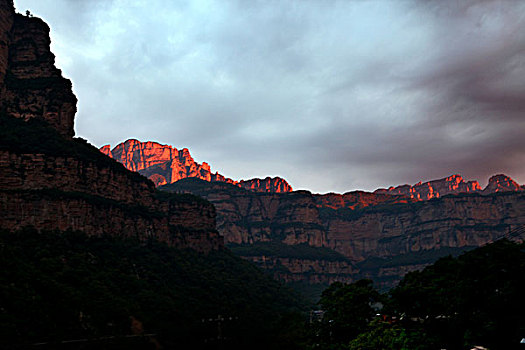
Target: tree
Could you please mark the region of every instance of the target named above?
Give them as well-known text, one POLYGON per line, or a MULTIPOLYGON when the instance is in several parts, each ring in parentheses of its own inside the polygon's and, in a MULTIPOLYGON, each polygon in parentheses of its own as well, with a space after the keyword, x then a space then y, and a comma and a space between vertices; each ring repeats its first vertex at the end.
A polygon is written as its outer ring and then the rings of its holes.
POLYGON ((366 330, 368 324, 374 316, 375 312, 372 305, 381 300, 380 294, 374 289, 372 281, 363 279, 351 284, 344 284, 337 282, 329 286, 322 294, 320 303, 325 312, 321 326, 321 333, 324 340, 330 343, 339 343, 346 344, 358 335, 366 330))
POLYGON ((368 331, 360 334, 348 344, 348 350, 375 350, 379 349, 386 350, 419 350, 425 349, 424 340, 426 338, 422 332, 413 331, 409 332, 399 324, 392 324, 375 318, 368 326, 368 331))
POLYGON ((512 349, 518 346, 521 339, 525 333, 525 322, 523 318, 525 311, 525 246, 502 240, 492 244, 479 248, 455 258, 449 257, 440 259, 433 265, 421 271, 407 274, 397 287, 391 291, 393 305, 397 313, 406 315, 406 319, 416 319, 423 323, 426 333, 436 341, 436 345, 448 348, 470 348, 475 345, 482 345, 492 349, 512 349))

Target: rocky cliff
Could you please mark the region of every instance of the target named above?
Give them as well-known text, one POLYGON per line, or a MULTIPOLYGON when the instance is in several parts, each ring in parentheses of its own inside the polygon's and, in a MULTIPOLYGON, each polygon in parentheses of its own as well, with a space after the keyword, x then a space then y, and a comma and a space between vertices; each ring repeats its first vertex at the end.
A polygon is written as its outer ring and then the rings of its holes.
POLYGON ((184 178, 196 178, 212 182, 223 182, 232 184, 242 188, 257 192, 268 192, 273 193, 290 192, 294 189, 283 179, 278 177, 273 178, 267 177, 264 179, 255 179, 236 181, 225 177, 217 172, 212 173, 209 165, 204 161, 201 165, 195 161, 186 147, 180 150, 168 145, 163 145, 156 142, 142 142, 134 139, 130 139, 116 146, 112 150, 110 145, 106 145, 100 148, 101 152, 113 158, 121 163, 129 170, 136 171, 152 180, 157 186, 173 183, 184 178))
POLYGON ((204 197, 216 206, 218 227, 228 245, 242 245, 243 249, 234 251, 273 271, 275 276, 287 281, 315 281, 325 283, 337 280, 349 281, 363 275, 378 280, 386 279, 390 281, 398 280, 403 274, 434 260, 425 258, 430 254, 435 260, 441 254, 449 254, 451 249, 468 249, 494 241, 525 225, 525 191, 503 192, 486 195, 479 193, 449 195, 426 201, 419 201, 404 195, 391 195, 383 193, 368 193, 360 191, 338 194, 314 195, 306 191, 299 191, 288 193, 255 193, 227 184, 211 183, 195 179, 185 179, 170 185, 162 186, 162 190, 192 193, 204 197), (258 247, 259 242, 275 242, 293 247, 305 244, 317 249, 327 248, 345 258, 351 268, 341 268, 338 274, 327 273, 326 250, 297 254, 280 254, 274 252, 283 251, 282 246, 275 246, 270 250, 262 251, 258 247), (304 265, 302 269, 298 268, 302 260, 304 265), (276 253, 269 257, 269 251, 276 253), (398 263, 392 264, 393 258, 398 263))
POLYGON ((0 109, 10 116, 27 120, 33 118, 40 118, 45 120, 59 131, 63 136, 70 137, 74 135, 73 126, 77 100, 71 89, 71 82, 63 77, 60 70, 55 67, 54 62, 55 58, 50 49, 49 27, 41 19, 15 14, 10 1, 2 1, 0 26, 0 77, 2 97, 0 103, 0 109))
POLYGON ((40 19, 14 14, 12 1, 0 0, 0 147, 0 229, 16 230, 29 225, 39 229, 78 230, 90 235, 108 235, 133 237, 143 240, 154 238, 166 242, 172 246, 207 251, 223 247, 223 238, 218 234, 215 224, 215 208, 208 202, 192 195, 168 195, 156 191, 153 183, 139 174, 126 170, 122 165, 102 154, 82 139, 74 139, 73 122, 76 109, 76 98, 71 89, 71 84, 54 65, 54 57, 50 50, 49 27, 40 19))

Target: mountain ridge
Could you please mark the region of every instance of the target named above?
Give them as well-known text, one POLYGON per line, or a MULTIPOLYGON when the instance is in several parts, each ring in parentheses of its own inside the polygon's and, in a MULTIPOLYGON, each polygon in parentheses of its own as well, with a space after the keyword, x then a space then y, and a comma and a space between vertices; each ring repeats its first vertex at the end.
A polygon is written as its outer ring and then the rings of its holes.
MULTIPOLYGON (((108 145, 100 146, 100 151, 123 164, 129 170, 136 171, 152 180, 156 186, 160 186, 176 182, 182 179, 190 177, 198 178, 210 182, 224 182, 257 192, 278 193, 292 192, 293 189, 286 180, 279 177, 267 177, 263 179, 256 178, 247 180, 233 180, 222 175, 217 171, 213 173, 210 166, 207 162, 198 163, 193 158, 188 148, 183 148, 179 150, 173 146, 152 141, 141 141, 134 139, 128 139, 112 148, 108 145)), ((343 193, 342 195, 352 192, 373 193, 379 195, 401 195, 416 200, 427 200, 451 194, 466 193, 478 193, 487 194, 505 191, 520 191, 525 189, 525 185, 521 186, 508 176, 503 174, 498 174, 491 177, 486 187, 482 188, 477 180, 466 181, 460 174, 454 174, 449 176, 424 182, 421 181, 413 185, 404 184, 387 188, 379 188, 371 192, 365 191, 351 191, 343 193)), ((325 195, 338 194, 331 191, 325 195)))
POLYGON ((111 149, 111 145, 105 145, 100 148, 101 152, 123 164, 129 170, 136 171, 152 180, 157 186, 173 183, 181 179, 189 177, 197 178, 211 182, 225 182, 243 188, 258 192, 291 192, 293 190, 286 180, 279 177, 267 177, 263 179, 256 178, 237 181, 226 177, 217 172, 213 173, 209 164, 205 162, 199 163, 194 160, 187 148, 178 149, 172 146, 150 141, 142 142, 135 139, 129 139, 121 143, 111 149))

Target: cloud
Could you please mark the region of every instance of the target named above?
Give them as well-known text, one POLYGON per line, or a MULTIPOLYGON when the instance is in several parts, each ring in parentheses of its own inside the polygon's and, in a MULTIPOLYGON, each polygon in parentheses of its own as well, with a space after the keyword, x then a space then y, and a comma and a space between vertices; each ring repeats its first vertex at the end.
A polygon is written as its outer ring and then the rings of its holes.
POLYGON ((323 192, 334 191, 343 192, 357 188, 372 190, 378 187, 433 179, 455 173, 484 181, 493 173, 505 172, 521 183, 525 182, 525 101, 525 3, 518 1, 267 1, 133 1, 15 0, 18 10, 29 9, 50 23, 57 62, 71 79, 80 101, 76 124, 77 133, 97 145, 117 143, 131 137, 188 147, 197 161, 208 161, 213 168, 233 178, 279 175, 288 179, 294 187, 323 192))

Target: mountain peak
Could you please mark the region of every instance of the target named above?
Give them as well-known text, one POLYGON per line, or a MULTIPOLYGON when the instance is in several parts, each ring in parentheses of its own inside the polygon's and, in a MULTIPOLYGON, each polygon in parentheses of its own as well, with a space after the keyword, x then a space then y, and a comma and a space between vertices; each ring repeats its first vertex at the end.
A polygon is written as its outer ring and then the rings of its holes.
POLYGON ((179 150, 169 145, 165 145, 155 142, 150 141, 144 142, 134 139, 130 139, 123 142, 111 149, 111 145, 106 145, 100 148, 101 152, 113 158, 123 164, 127 169, 138 172, 152 180, 157 186, 173 183, 179 180, 190 177, 200 179, 211 182, 226 182, 256 192, 290 192, 294 189, 283 179, 278 177, 261 179, 256 178, 247 180, 236 181, 226 177, 217 172, 212 173, 210 165, 204 161, 202 164, 196 162, 193 158, 188 148, 183 148, 179 150))

